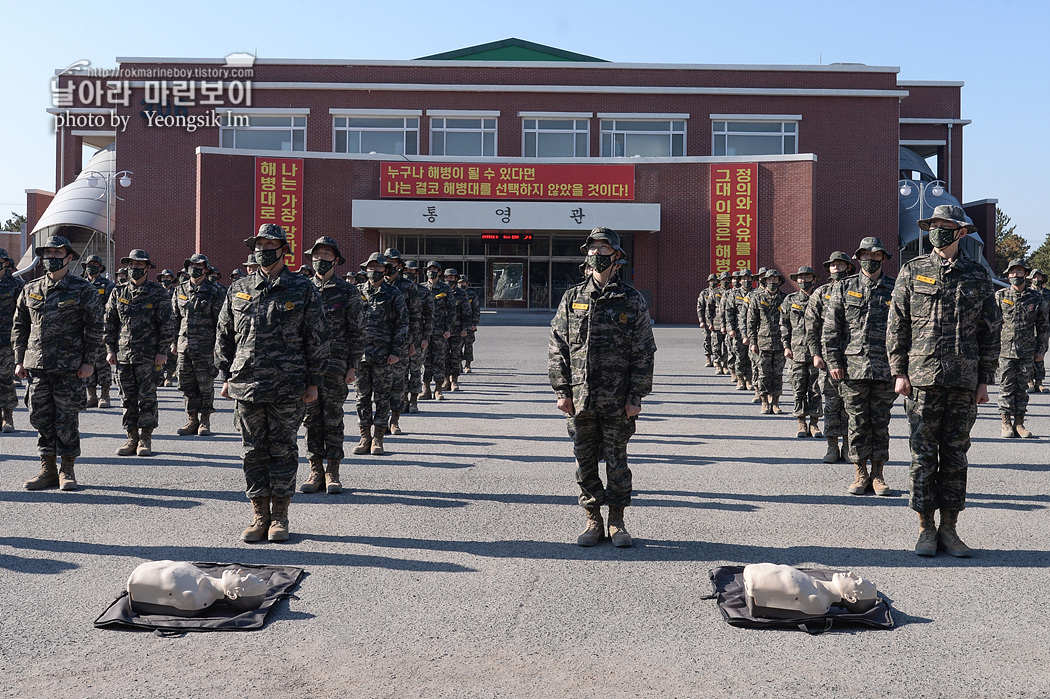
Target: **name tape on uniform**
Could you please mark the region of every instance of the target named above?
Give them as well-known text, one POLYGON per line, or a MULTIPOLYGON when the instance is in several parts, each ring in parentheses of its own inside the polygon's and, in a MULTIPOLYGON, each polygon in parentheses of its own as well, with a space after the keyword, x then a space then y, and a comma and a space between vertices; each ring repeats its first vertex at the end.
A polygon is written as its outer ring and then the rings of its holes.
POLYGON ((575 303, 575 301, 572 305, 572 310, 589 310, 589 304, 585 303, 575 303))
POLYGON ((920 281, 929 284, 936 284, 936 279, 931 278, 921 275, 916 276, 917 281, 920 281))

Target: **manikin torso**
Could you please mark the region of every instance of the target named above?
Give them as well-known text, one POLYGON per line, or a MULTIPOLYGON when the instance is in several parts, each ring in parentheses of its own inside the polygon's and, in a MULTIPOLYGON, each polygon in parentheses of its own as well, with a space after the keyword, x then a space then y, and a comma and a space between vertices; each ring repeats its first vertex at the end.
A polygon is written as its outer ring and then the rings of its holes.
POLYGON ((210 576, 190 563, 163 560, 143 563, 134 570, 128 580, 127 589, 133 602, 173 608, 184 611, 197 611, 202 610, 225 598, 233 600, 243 597, 252 597, 265 594, 266 584, 256 576, 242 570, 224 571, 221 578, 210 576))
POLYGON ((745 591, 762 607, 796 611, 815 616, 826 614, 832 605, 842 602, 850 608, 875 606, 876 592, 874 584, 851 573, 835 573, 831 582, 819 580, 791 566, 766 563, 746 565, 743 572, 745 591))

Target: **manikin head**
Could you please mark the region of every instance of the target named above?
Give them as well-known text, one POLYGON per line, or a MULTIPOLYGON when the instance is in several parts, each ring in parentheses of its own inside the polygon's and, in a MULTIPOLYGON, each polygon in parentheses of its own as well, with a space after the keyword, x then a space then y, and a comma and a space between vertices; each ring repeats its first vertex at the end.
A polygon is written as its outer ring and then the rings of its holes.
POLYGON ((864 579, 851 572, 832 574, 831 588, 841 596, 843 605, 852 613, 863 613, 873 608, 877 602, 877 591, 874 583, 864 579))
POLYGON ((240 611, 250 611, 258 608, 264 601, 267 587, 265 582, 257 576, 241 569, 227 570, 222 573, 220 585, 229 604, 240 611))

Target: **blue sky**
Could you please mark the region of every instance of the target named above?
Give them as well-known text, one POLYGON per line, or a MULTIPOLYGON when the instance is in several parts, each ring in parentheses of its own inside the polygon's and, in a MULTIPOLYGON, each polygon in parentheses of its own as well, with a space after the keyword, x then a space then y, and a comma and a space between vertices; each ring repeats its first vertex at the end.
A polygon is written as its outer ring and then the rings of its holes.
POLYGON ((19 45, 9 44, 0 121, 9 137, 7 165, 0 173, 0 215, 25 211, 25 188, 54 189, 54 141, 46 108, 50 106, 49 82, 54 71, 86 57, 94 67, 114 67, 116 56, 219 57, 241 50, 266 57, 379 59, 409 59, 513 36, 613 61, 668 63, 798 64, 849 62, 900 67, 900 79, 964 81, 962 117, 974 122, 965 128, 964 200, 994 198, 1035 248, 1050 234, 1050 218, 1044 214, 1050 137, 1047 114, 1050 103, 1050 3, 1043 0, 958 1, 949 3, 889 0, 878 2, 679 2, 576 1, 476 2, 397 0, 393 2, 197 2, 185 0, 171 3, 9 3, 3 12, 10 36, 19 36, 19 45))

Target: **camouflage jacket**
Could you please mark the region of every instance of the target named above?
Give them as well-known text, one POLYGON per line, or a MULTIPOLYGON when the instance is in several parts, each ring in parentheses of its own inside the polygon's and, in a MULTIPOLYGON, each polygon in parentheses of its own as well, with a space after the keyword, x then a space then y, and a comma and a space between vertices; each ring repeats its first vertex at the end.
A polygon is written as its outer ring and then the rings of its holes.
POLYGON ((409 313, 409 327, 405 349, 401 352, 397 352, 398 356, 407 356, 408 344, 414 344, 419 350, 419 344, 423 336, 423 319, 426 291, 410 280, 399 274, 391 284, 402 293, 409 313))
POLYGON ((697 298, 696 312, 697 312, 698 323, 706 327, 707 325, 706 312, 707 298, 710 294, 710 289, 705 287, 699 294, 697 298))
POLYGON ((831 298, 832 292, 837 282, 833 280, 816 288, 810 296, 806 310, 806 332, 808 349, 810 356, 823 356, 824 352, 822 339, 825 307, 831 298))
POLYGON ((326 283, 314 275, 312 280, 319 293, 329 330, 329 360, 326 372, 333 375, 344 376, 350 368, 358 369, 364 348, 363 305, 360 291, 357 286, 333 275, 326 283))
POLYGON ((720 285, 709 289, 705 301, 705 308, 704 313, 708 329, 719 330, 717 323, 717 309, 718 303, 724 291, 720 285))
POLYGON ((196 354, 213 354, 215 345, 216 329, 219 315, 226 299, 226 290, 216 283, 205 279, 199 286, 188 280, 177 286, 172 293, 172 307, 178 353, 188 352, 196 354))
POLYGON ((16 304, 20 293, 24 285, 20 279, 11 275, 9 270, 0 280, 0 348, 9 348, 11 344, 11 334, 16 304))
POLYGON ((960 252, 953 265, 945 266, 935 251, 910 261, 903 266, 894 289, 888 324, 887 345, 891 374, 908 376, 913 387, 938 386, 975 390, 977 385, 992 383, 996 371, 1002 319, 995 301, 991 280, 985 268, 960 252))
POLYGON ((812 357, 808 349, 806 315, 806 311, 811 295, 800 290, 786 296, 781 304, 780 311, 780 317, 782 340, 785 347, 790 349, 793 355, 793 361, 811 363, 812 357))
POLYGON ((107 351, 116 355, 117 362, 122 364, 153 363, 157 354, 166 354, 174 341, 175 333, 169 292, 158 283, 149 281, 140 287, 130 282, 114 287, 106 304, 104 320, 104 341, 107 351))
POLYGON ((471 314, 471 321, 470 325, 475 327, 480 324, 481 316, 481 311, 480 300, 477 293, 472 289, 469 288, 465 290, 470 306, 471 314))
POLYGON ((45 276, 29 282, 22 288, 16 303, 11 337, 16 364, 22 364, 26 369, 77 371, 82 364, 96 365, 102 360, 103 310, 100 296, 92 285, 84 279, 67 274, 55 283, 45 276))
POLYGON ((100 274, 93 280, 83 277, 88 281, 97 289, 101 299, 104 308, 107 303, 110 295, 112 291, 116 286, 114 282, 105 277, 100 274))
POLYGON ((359 361, 385 365, 390 355, 407 358, 407 353, 403 354, 408 347, 409 314, 404 297, 397 288, 384 281, 376 290, 366 281, 358 286, 362 302, 363 324, 363 349, 359 361))
POLYGON ((1001 342, 999 354, 1000 358, 1017 359, 1034 359, 1035 354, 1045 354, 1049 335, 1046 307, 1041 294, 1037 291, 1027 288, 1019 293, 1012 288, 1003 288, 994 293, 1002 318, 1001 342))
POLYGON ((434 334, 434 320, 436 311, 435 300, 430 291, 425 285, 418 285, 423 293, 423 298, 422 335, 421 340, 425 340, 429 343, 434 334))
POLYGON ((1050 320, 1050 288, 1044 286, 1043 289, 1038 290, 1044 302, 1044 307, 1046 311, 1048 316, 1048 320, 1050 320))
POLYGON ((451 326, 453 319, 451 289, 448 284, 441 280, 429 281, 422 286, 427 289, 434 304, 432 336, 442 335, 446 332, 451 332, 451 326))
POLYGON ((779 291, 772 295, 764 286, 753 291, 749 297, 749 307, 747 313, 747 334, 750 345, 759 351, 782 352, 784 348, 782 340, 780 322, 780 307, 786 295, 779 291))
POLYGON ((736 290, 730 287, 723 289, 720 288, 717 297, 715 307, 715 326, 718 331, 724 334, 728 333, 726 314, 726 306, 729 301, 734 298, 736 290))
POLYGON ((551 325, 548 368, 551 385, 559 398, 572 398, 576 412, 587 411, 605 415, 623 414, 626 404, 640 405, 642 398, 651 392, 656 347, 647 306, 640 292, 613 276, 603 291, 590 279, 565 291, 551 325))
POLYGON ((884 274, 874 282, 862 274, 849 276, 835 285, 825 309, 822 336, 825 360, 829 369, 845 369, 847 379, 886 381, 893 379, 886 350, 887 325, 895 279, 884 274))
POLYGON ((725 306, 726 332, 735 331, 737 335, 737 339, 742 340, 746 335, 746 310, 748 305, 750 289, 742 288, 733 289, 725 306))
POLYGON ((452 309, 452 328, 451 332, 453 337, 457 336, 464 330, 469 329, 472 322, 472 311, 469 300, 465 292, 457 287, 452 288, 450 308, 452 309))
POLYGON ((278 278, 271 282, 265 274, 257 272, 237 280, 230 287, 219 315, 215 351, 215 363, 221 377, 229 382, 230 397, 243 401, 274 402, 300 399, 308 385, 321 386, 329 355, 329 329, 316 287, 309 279, 284 268, 278 278))

